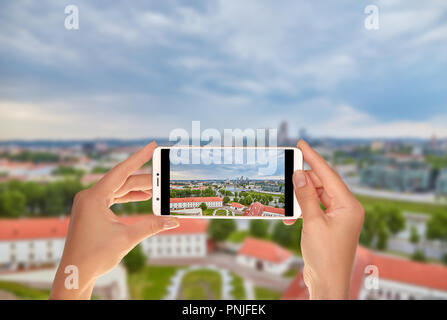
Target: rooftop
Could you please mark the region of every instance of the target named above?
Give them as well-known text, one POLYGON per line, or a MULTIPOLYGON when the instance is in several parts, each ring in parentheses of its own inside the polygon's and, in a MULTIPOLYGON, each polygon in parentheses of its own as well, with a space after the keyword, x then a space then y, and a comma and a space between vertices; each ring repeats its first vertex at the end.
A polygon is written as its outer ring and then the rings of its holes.
POLYGON ((170 203, 174 203, 193 202, 222 202, 223 200, 222 198, 218 197, 189 197, 187 198, 170 198, 170 203))
MULTIPOLYGON (((68 217, 58 217, 54 218, 30 218, 8 219, 0 219, 0 241, 22 240, 29 239, 39 239, 64 238, 67 232, 70 218, 68 217)), ((179 219, 180 225, 178 228, 167 230, 160 233, 161 234, 201 234, 207 232, 208 221, 199 219, 179 219)), ((140 215, 122 216, 118 218, 125 224, 132 224, 153 214, 138 214, 140 215)))
POLYGON ((238 253, 243 255, 257 258, 261 260, 266 260, 275 263, 280 263, 286 260, 292 256, 292 252, 272 242, 258 239, 250 237, 246 237, 243 244, 238 253))

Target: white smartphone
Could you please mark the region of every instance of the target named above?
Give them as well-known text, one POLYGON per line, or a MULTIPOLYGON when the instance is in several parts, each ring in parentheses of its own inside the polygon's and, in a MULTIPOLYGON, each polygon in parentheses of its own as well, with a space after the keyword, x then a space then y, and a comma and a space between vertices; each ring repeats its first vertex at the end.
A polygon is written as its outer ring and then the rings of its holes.
POLYGON ((248 219, 296 219, 302 214, 293 189, 292 177, 294 170, 303 170, 303 159, 301 151, 297 148, 281 147, 211 147, 174 146, 170 147, 158 147, 154 150, 152 162, 153 186, 153 195, 152 202, 154 215, 172 215, 182 218, 248 219))

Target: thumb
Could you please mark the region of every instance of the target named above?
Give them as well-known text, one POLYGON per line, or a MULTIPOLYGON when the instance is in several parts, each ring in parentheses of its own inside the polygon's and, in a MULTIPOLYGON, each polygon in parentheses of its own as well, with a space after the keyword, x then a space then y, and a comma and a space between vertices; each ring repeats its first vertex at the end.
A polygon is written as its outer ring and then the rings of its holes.
POLYGON ((318 196, 315 188, 312 181, 309 176, 307 172, 300 170, 296 170, 293 175, 293 181, 295 193, 297 200, 302 212, 303 219, 306 219, 306 217, 317 216, 322 213, 318 196))
POLYGON ((178 227, 179 225, 178 219, 174 217, 165 217, 151 216, 140 221, 128 226, 128 233, 132 244, 137 244, 143 240, 148 237, 156 234, 162 231, 172 229, 178 227))

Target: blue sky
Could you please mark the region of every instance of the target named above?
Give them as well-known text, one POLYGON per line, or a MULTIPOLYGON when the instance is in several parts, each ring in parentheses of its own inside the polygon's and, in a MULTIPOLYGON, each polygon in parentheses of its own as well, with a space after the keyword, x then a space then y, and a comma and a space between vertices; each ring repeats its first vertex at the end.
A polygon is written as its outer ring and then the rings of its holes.
POLYGON ((192 120, 201 120, 201 128, 276 128, 282 120, 288 120, 291 137, 304 127, 314 136, 349 137, 429 137, 433 134, 447 138, 447 2, 443 0, 417 1, 402 0, 362 1, 270 1, 257 0, 185 1, 55 1, 2 0, 0 4, 0 139, 21 138, 28 139, 51 138, 123 138, 166 137, 173 128, 190 129, 192 120), (64 9, 67 4, 78 5, 80 30, 69 31, 64 28, 64 9), (364 8, 370 4, 379 6, 380 30, 364 29, 364 8))

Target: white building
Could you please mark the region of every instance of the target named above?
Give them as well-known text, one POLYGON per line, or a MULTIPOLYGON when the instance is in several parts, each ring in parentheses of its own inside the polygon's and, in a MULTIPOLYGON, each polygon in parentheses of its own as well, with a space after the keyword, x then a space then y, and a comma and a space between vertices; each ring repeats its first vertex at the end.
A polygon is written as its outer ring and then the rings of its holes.
POLYGON ((239 264, 250 267, 256 270, 268 272, 275 274, 282 274, 288 270, 296 259, 290 251, 272 242, 253 238, 247 237, 238 252, 236 260, 239 264))
POLYGON ((68 228, 69 218, 25 218, 23 219, 4 219, 0 220, 0 268, 15 269, 19 269, 34 266, 57 264, 62 256, 65 240, 65 235, 68 228))
MULTIPOLYGON (((58 265, 62 255, 69 223, 69 217, 61 218, 40 218, 0 219, 0 269, 7 269, 11 270, 28 268, 34 266, 43 266, 58 265)), ((202 257, 206 255, 208 242, 207 231, 208 222, 204 220, 182 219, 178 228, 165 231, 143 241, 142 246, 144 252, 147 256, 154 257, 202 257)), ((123 223, 130 224, 147 217, 149 215, 133 215, 120 218, 123 223)))
POLYGON ((395 235, 391 236, 388 242, 388 249, 392 251, 405 253, 411 255, 417 250, 421 250, 429 258, 441 260, 446 253, 445 245, 439 240, 429 240, 425 237, 427 226, 427 221, 431 216, 423 213, 415 213, 405 212, 404 214, 406 221, 405 229, 395 235), (414 228, 420 237, 419 243, 415 244, 410 242, 412 228, 414 228))
POLYGON ((145 239, 142 243, 142 247, 144 252, 150 259, 155 258, 189 258, 206 257, 208 250, 208 237, 207 235, 208 221, 199 219, 180 219, 180 226, 174 229, 167 230, 161 233, 156 236, 145 239))
POLYGON ((218 208, 223 206, 223 199, 219 197, 190 197, 186 198, 171 198, 170 201, 170 209, 175 210, 177 209, 196 208, 200 207, 201 203, 205 203, 207 207, 212 208, 218 208))

